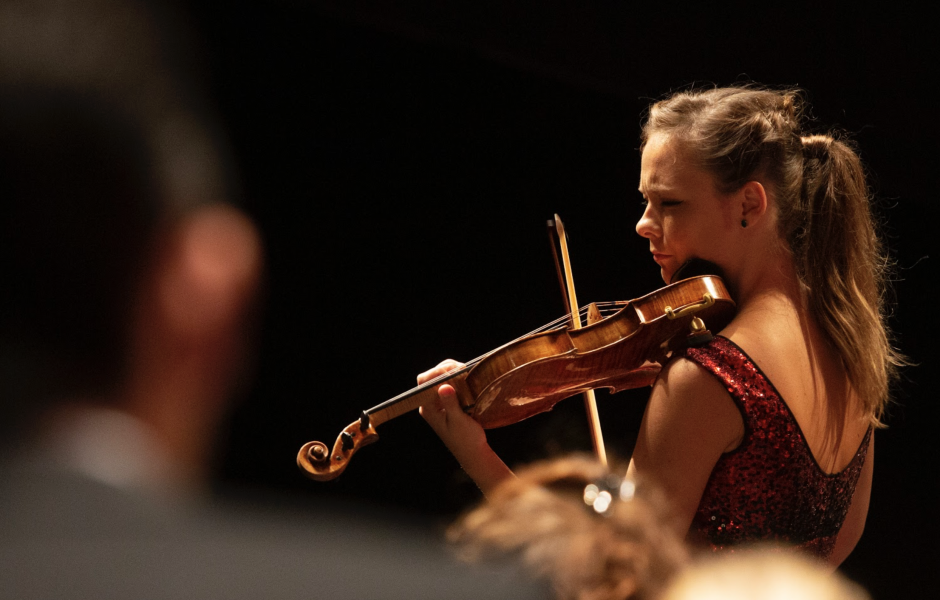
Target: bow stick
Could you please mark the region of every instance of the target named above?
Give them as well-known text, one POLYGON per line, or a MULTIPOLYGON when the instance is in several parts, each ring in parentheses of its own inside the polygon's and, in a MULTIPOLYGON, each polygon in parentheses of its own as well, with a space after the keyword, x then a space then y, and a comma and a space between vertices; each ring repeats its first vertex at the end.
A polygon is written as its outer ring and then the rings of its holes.
MULTIPOLYGON (((565 279, 567 286, 567 308, 570 312, 571 318, 571 328, 576 330, 582 327, 574 285, 569 255, 567 245, 567 236, 562 222, 559 216, 554 214, 554 227, 560 243, 564 268, 565 279)), ((595 395, 593 390, 588 390, 584 392, 585 407, 593 444, 596 456, 603 466, 607 467, 607 457, 597 408, 595 395)), ((552 248, 557 271, 558 262, 553 243, 552 248)), ((549 232, 553 223, 549 220, 549 232)), ((563 297, 565 297, 563 285, 563 297)))

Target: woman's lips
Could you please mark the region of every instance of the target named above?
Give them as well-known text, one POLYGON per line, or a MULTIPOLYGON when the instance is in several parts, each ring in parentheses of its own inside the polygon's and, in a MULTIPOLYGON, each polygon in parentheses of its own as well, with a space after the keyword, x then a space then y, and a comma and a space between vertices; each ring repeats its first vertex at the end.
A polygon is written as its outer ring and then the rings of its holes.
POLYGON ((662 265, 663 262, 672 257, 666 254, 654 252, 652 254, 654 261, 658 264, 662 265))

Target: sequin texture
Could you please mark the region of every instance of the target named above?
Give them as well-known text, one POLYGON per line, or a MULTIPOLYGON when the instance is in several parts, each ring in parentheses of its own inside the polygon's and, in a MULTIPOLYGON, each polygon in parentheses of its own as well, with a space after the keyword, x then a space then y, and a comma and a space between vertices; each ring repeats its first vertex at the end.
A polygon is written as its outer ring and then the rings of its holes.
POLYGON ((686 350, 684 356, 700 365, 723 383, 743 416, 745 427, 744 439, 736 450, 722 455, 712 471, 693 521, 691 535, 700 537, 716 551, 733 551, 735 546, 758 542, 775 542, 797 547, 820 558, 828 558, 834 547, 837 535, 844 521, 865 460, 872 432, 869 428, 853 458, 845 469, 835 474, 826 474, 818 465, 793 415, 774 387, 743 350, 726 338, 717 336, 706 345, 686 350))

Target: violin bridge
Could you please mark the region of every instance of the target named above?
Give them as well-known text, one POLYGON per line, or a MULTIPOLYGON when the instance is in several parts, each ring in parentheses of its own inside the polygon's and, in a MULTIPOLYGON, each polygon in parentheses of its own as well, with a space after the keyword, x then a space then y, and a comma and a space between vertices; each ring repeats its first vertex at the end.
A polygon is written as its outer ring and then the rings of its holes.
POLYGON ((597 322, 601 321, 603 318, 596 304, 592 302, 588 305, 587 310, 587 324, 590 325, 597 322))

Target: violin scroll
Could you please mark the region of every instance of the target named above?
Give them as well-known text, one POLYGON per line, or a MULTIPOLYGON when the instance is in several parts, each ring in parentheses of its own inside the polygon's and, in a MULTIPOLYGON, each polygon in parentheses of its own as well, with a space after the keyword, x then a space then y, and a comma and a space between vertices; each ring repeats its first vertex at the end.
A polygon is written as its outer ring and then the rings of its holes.
POLYGON ((317 441, 308 442, 301 447, 297 456, 297 466, 310 478, 319 481, 327 481, 338 477, 346 468, 350 460, 357 450, 378 440, 378 435, 368 416, 364 411, 359 420, 346 427, 339 435, 334 445, 332 454, 324 443, 317 441))

